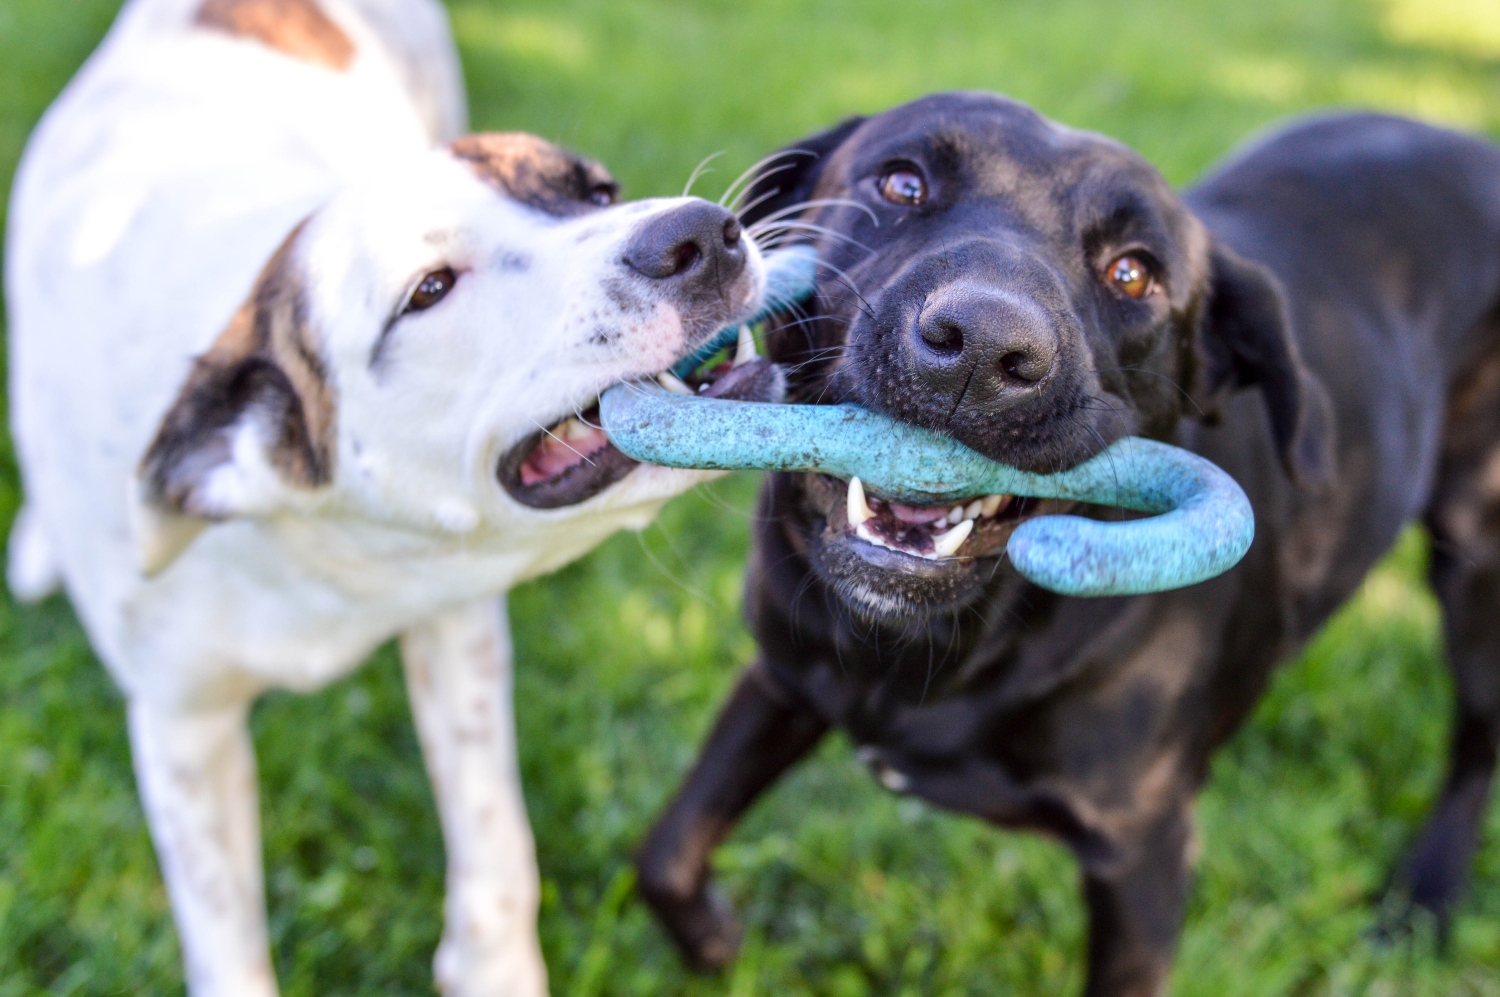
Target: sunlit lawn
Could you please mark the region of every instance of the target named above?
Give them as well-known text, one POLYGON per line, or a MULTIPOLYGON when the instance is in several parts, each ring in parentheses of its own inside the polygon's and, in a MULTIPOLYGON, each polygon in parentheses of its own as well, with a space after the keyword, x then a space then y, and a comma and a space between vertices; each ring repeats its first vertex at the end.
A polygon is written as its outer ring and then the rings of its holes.
MULTIPOLYGON (((1079 985, 1083 922, 1071 860, 1038 838, 1000 833, 882 793, 836 740, 763 802, 720 856, 724 880, 746 913, 749 937, 738 967, 720 979, 690 977, 633 895, 626 857, 679 775, 751 645, 737 616, 751 478, 680 499, 645 537, 619 536, 586 561, 514 595, 522 756, 545 882, 542 928, 556 995, 961 995, 1070 993, 1079 985)), ((897 2, 456 0, 451 6, 468 70, 476 128, 533 130, 606 160, 635 195, 677 192, 702 156, 727 152, 698 190, 714 194, 760 154, 842 116, 956 86, 1004 90, 1071 124, 1105 131, 1137 147, 1181 184, 1243 139, 1289 113, 1335 104, 1384 106, 1500 136, 1500 5, 1493 0, 1272 0, 1231 5, 1210 0, 897 2)), ((1441 779, 1447 693, 1420 535, 1413 533, 1299 664, 1286 668, 1252 721, 1220 757, 1199 813, 1205 846, 1174 990, 1177 995, 1500 995, 1500 813, 1496 812, 1446 959, 1425 939, 1388 949, 1367 942, 1374 898, 1441 779)), ((36 610, 0 604, 0 994, 170 994, 181 989, 174 933, 134 791, 119 701, 64 602, 57 599, 36 610)), ((269 898, 277 966, 287 995, 430 993, 429 960, 440 926, 441 844, 393 656, 388 650, 359 675, 312 697, 272 696, 256 711, 269 898)), ((0 0, 0 178, 9 176, 27 130, 108 25, 112 0, 0 0)), ((8 446, 0 460, 0 504, 8 521, 18 490, 8 446)))

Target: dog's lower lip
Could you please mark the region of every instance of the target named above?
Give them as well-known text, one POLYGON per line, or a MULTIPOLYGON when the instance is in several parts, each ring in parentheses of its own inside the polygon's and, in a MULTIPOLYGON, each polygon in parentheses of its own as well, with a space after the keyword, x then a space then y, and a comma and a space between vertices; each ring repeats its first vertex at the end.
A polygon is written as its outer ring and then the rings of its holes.
POLYGON ((531 434, 510 449, 499 462, 497 475, 502 486, 512 498, 524 505, 544 509, 561 508, 585 502, 625 477, 638 463, 615 448, 599 428, 598 408, 597 403, 580 415, 565 418, 547 429, 531 434))
MULTIPOLYGON (((598 400, 580 414, 563 418, 549 427, 528 436, 507 451, 498 464, 497 475, 503 488, 520 504, 543 509, 561 508, 585 502, 628 475, 640 463, 614 447, 601 428, 598 400)), ((712 392, 716 384, 737 367, 755 359, 754 351, 742 345, 734 359, 691 377, 692 387, 664 372, 656 377, 672 389, 693 393, 712 392)))

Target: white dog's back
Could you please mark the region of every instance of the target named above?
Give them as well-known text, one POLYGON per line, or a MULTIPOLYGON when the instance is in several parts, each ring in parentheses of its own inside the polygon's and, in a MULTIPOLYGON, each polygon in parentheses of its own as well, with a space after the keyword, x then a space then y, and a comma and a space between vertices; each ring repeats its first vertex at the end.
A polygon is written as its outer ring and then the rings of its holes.
POLYGON ((285 235, 343 183, 383 157, 399 157, 453 137, 466 118, 458 71, 442 11, 425 0, 350 0, 325 4, 351 49, 342 72, 297 57, 268 58, 265 44, 202 27, 203 0, 132 0, 108 37, 35 131, 14 186, 7 255, 12 420, 28 498, 10 545, 10 580, 18 596, 36 598, 63 577, 102 654, 122 680, 113 646, 123 621, 112 617, 139 581, 121 490, 193 361, 222 330, 285 235))

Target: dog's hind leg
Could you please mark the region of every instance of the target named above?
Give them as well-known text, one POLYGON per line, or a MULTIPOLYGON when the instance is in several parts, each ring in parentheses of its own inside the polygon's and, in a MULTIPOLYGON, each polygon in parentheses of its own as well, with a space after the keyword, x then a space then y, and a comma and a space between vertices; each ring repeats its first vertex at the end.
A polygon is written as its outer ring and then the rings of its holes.
POLYGON ((815 713, 775 686, 758 663, 746 671, 721 713, 694 766, 665 813, 658 820, 638 856, 639 889, 690 963, 700 969, 719 969, 729 963, 738 951, 739 931, 732 908, 711 886, 709 862, 712 852, 759 795, 819 742, 828 727, 815 713))
POLYGON ((139 788, 178 929, 191 997, 274 997, 277 989, 269 954, 265 912, 254 755, 246 723, 248 702, 205 712, 184 713, 132 699, 128 712, 130 738, 139 788))
POLYGON ((526 813, 516 753, 512 695, 511 645, 503 600, 486 600, 423 623, 402 635, 401 646, 412 708, 440 814, 447 854, 445 925, 435 962, 436 983, 445 997, 547 997, 547 979, 536 931, 540 886, 533 839, 526 813))
POLYGON ((1413 904, 1434 914, 1441 934, 1446 933, 1449 918, 1463 890, 1487 811, 1500 737, 1500 560, 1490 554, 1482 561, 1471 560, 1464 550, 1448 550, 1449 539, 1434 533, 1433 580, 1443 606, 1448 660, 1454 683, 1455 715, 1451 738, 1449 768, 1440 799, 1399 872, 1395 887, 1413 904))
POLYGON ((1485 820, 1500 739, 1500 474, 1500 359, 1500 355, 1472 370, 1467 384, 1453 398, 1435 494, 1426 517, 1432 540, 1431 580, 1443 610, 1447 658, 1454 685, 1455 707, 1448 774, 1440 798, 1423 831, 1396 876, 1397 895, 1436 916, 1440 933, 1445 933, 1453 909, 1463 890, 1485 820))

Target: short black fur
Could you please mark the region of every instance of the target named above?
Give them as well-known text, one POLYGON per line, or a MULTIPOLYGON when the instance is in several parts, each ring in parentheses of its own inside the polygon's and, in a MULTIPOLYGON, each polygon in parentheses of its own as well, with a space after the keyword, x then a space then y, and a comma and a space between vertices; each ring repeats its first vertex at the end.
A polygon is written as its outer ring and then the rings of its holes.
POLYGON ((755 798, 835 727, 845 731, 887 786, 1003 826, 1037 829, 1065 841, 1079 858, 1090 919, 1088 997, 1153 997, 1165 988, 1190 887, 1191 803, 1206 778, 1212 753, 1249 713, 1277 663, 1287 660, 1352 592, 1409 521, 1423 519, 1434 536, 1433 583, 1443 607, 1458 708, 1449 781, 1424 833, 1393 879, 1394 895, 1448 919, 1460 894, 1484 817, 1500 736, 1500 497, 1484 480, 1500 448, 1500 150, 1474 139, 1391 117, 1349 114, 1304 122, 1251 146, 1181 197, 1118 143, 1056 127, 1023 106, 989 94, 931 96, 812 141, 820 155, 775 181, 787 192, 766 211, 815 197, 859 201, 810 209, 806 217, 833 231, 817 243, 827 264, 810 320, 788 321, 771 336, 770 354, 793 370, 793 392, 806 402, 850 401, 940 430, 994 457, 1029 467, 1069 467, 1125 433, 1144 433, 1198 451, 1235 476, 1254 503, 1258 534, 1245 560, 1226 575, 1187 589, 1148 596, 1088 600, 1059 597, 1026 583, 1001 559, 1002 533, 933 568, 858 541, 841 513, 842 488, 814 475, 771 475, 760 498, 746 617, 760 647, 687 779, 639 853, 640 889, 691 961, 706 968, 726 964, 738 939, 732 911, 711 889, 709 855, 755 798), (960 337, 980 340, 970 380, 987 378, 986 392, 954 396, 956 377, 915 345, 934 302, 953 302, 960 337), (875 179, 895 161, 924 170, 932 195, 921 207, 904 211, 877 201, 875 179), (1160 291, 1139 301, 1111 293, 1099 275, 1121 251, 1151 259, 1160 291), (1044 354, 1049 369, 1039 382, 1006 381, 986 368, 995 342, 1044 354))

